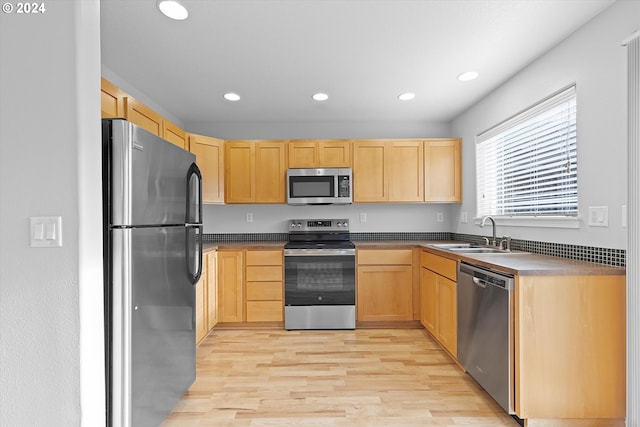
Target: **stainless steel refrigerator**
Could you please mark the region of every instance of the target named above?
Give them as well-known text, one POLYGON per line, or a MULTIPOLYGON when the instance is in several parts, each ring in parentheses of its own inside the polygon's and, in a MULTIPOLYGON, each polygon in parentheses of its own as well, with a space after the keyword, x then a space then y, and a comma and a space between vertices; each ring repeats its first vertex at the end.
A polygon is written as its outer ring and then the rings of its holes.
POLYGON ((200 277, 202 265, 201 176, 194 155, 122 119, 103 119, 102 123, 103 179, 105 325, 107 401, 107 426, 112 427, 157 427, 171 410, 195 379, 195 285, 200 277))

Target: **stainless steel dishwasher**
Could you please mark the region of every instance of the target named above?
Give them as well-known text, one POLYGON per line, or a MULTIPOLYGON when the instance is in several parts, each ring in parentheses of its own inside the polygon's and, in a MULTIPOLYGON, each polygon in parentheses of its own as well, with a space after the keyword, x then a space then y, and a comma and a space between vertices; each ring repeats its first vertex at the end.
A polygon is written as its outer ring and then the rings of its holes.
POLYGON ((458 346, 458 361, 465 369, 509 414, 514 414, 514 363, 513 318, 512 314, 514 279, 512 275, 496 271, 480 266, 460 262, 458 266, 457 289, 457 302, 458 324, 457 328, 458 346))

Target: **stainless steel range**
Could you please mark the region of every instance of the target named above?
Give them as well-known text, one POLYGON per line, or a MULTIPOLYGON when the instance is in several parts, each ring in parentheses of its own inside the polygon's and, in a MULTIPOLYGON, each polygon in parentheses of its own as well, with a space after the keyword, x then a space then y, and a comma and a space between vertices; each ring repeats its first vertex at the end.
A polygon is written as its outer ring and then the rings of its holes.
POLYGON ((355 245, 350 241, 349 222, 345 219, 301 219, 289 221, 289 242, 285 244, 284 257, 285 272, 284 311, 285 329, 355 329, 355 245))

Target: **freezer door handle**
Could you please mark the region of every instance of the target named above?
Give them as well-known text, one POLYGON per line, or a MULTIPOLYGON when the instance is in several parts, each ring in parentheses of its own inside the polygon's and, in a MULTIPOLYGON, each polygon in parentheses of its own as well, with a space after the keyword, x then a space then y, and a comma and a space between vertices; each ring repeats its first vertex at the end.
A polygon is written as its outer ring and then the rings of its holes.
POLYGON ((185 222, 188 224, 202 224, 202 175, 197 165, 194 162, 190 167, 187 174, 187 181, 186 216, 185 222))
POLYGON ((187 236, 186 241, 186 251, 187 255, 186 260, 187 266, 187 272, 190 280, 193 285, 196 285, 200 278, 202 273, 203 253, 203 246, 202 225, 194 225, 192 226, 187 226, 186 229, 187 236))

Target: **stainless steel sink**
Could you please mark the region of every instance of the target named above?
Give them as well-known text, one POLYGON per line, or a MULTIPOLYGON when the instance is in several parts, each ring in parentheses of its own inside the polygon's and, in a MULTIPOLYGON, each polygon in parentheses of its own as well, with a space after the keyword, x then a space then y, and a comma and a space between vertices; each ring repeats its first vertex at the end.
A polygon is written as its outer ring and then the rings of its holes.
POLYGON ((507 253, 509 252, 498 248, 478 247, 454 247, 452 248, 447 248, 447 249, 455 252, 466 253, 507 253))
POLYGON ((439 244, 431 244, 431 246, 438 248, 452 250, 458 249, 471 248, 471 244, 469 243, 441 243, 439 244))
POLYGON ((470 243, 458 242, 460 243, 439 243, 431 244, 431 246, 441 249, 447 250, 460 253, 509 253, 510 251, 503 250, 497 247, 477 246, 470 243))

